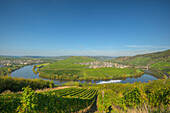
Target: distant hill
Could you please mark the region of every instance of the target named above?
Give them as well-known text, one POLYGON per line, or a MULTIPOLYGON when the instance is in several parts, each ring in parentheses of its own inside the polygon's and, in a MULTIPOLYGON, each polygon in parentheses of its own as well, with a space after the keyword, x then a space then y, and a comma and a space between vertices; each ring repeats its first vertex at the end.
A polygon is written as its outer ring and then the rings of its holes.
POLYGON ((152 53, 138 55, 134 56, 120 57, 110 60, 111 62, 123 64, 128 65, 139 66, 137 65, 142 66, 149 66, 163 71, 168 73, 169 75, 170 73, 170 49, 165 51, 152 53))
POLYGON ((64 60, 67 62, 76 63, 89 62, 93 62, 97 60, 92 58, 93 57, 81 56, 73 56, 71 57, 70 57, 64 60))
POLYGON ((100 61, 104 61, 109 60, 114 58, 116 57, 104 56, 82 56, 84 57, 80 56, 57 56, 55 57, 40 57, 41 59, 45 59, 58 60, 62 60, 72 57, 80 59, 78 58, 84 58, 82 57, 87 58, 89 58, 86 60, 88 61, 88 59, 93 59, 94 61, 94 59, 100 61))
POLYGON ((104 61, 109 60, 117 57, 107 56, 90 56, 90 57, 99 61, 104 61))

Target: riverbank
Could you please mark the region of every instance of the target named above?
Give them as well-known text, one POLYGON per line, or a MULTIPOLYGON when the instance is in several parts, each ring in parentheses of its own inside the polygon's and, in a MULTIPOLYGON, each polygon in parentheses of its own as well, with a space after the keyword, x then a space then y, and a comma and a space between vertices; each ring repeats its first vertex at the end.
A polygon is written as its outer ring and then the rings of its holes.
MULTIPOLYGON (((33 69, 33 65, 28 65, 30 66, 26 66, 17 70, 10 74, 12 75, 9 76, 14 77, 20 77, 28 79, 40 79, 38 78, 45 80, 49 80, 54 82, 54 84, 59 85, 69 82, 71 80, 56 80, 41 78, 38 74, 38 73, 36 74, 34 73, 32 69, 33 69)), ((132 77, 128 77, 125 79, 126 78, 122 79, 123 78, 119 79, 116 79, 117 80, 121 80, 121 81, 117 83, 133 83, 137 81, 137 82, 139 81, 144 82, 148 82, 148 80, 157 80, 157 78, 148 73, 149 74, 145 73, 141 76, 132 77)), ((114 79, 111 79, 107 80, 74 80, 81 83, 93 83, 91 84, 95 83, 98 83, 103 81, 107 81, 114 80, 114 79)))
MULTIPOLYGON (((118 68, 101 68, 99 69, 84 69, 84 71, 82 72, 78 72, 83 74, 76 74, 74 75, 69 73, 67 74, 63 73, 65 74, 60 74, 59 76, 59 72, 61 71, 65 71, 66 70, 55 70, 57 69, 53 70, 46 70, 38 69, 37 73, 39 73, 39 76, 43 78, 54 80, 63 80, 67 81, 74 80, 109 80, 114 79, 112 80, 121 79, 125 79, 131 77, 139 77, 145 73, 142 70, 133 68, 134 69, 130 68, 126 68, 122 69, 118 68), (53 72, 56 71, 57 73, 53 72)), ((74 71, 72 70, 68 70, 72 73, 71 71, 74 71)))
POLYGON ((7 75, 15 71, 16 70, 17 70, 25 66, 28 66, 26 65, 13 65, 9 66, 5 66, 0 68, 0 75, 2 76, 7 75))

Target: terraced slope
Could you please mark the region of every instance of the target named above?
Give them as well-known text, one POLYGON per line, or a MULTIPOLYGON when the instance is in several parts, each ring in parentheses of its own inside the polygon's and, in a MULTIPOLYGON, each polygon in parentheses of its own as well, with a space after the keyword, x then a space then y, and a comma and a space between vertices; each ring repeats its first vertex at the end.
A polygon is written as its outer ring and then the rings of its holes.
MULTIPOLYGON (((34 93, 36 94, 33 96, 37 98, 29 104, 34 103, 35 107, 34 111, 35 110, 37 112, 73 112, 80 111, 84 110, 91 105, 92 105, 95 100, 97 96, 97 90, 93 89, 77 88, 68 88, 64 89, 52 91, 48 91, 46 92, 34 93)), ((17 107, 21 105, 21 101, 23 97, 24 96, 18 93, 19 94, 12 94, 4 95, 0 95, 0 112, 7 112, 16 111, 17 107)))
POLYGON ((119 57, 108 61, 110 61, 116 63, 128 65, 137 66, 148 66, 154 68, 158 70, 160 70, 166 73, 170 74, 170 49, 165 51, 152 53, 138 55, 129 57, 130 56, 124 57, 119 57))

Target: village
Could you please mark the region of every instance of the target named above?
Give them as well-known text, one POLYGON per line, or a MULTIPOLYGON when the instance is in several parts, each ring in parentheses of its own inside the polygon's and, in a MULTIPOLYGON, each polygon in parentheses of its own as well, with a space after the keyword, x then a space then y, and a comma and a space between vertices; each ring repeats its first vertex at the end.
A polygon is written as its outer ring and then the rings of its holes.
POLYGON ((36 59, 32 60, 22 60, 18 59, 16 60, 0 60, 0 67, 3 67, 13 65, 26 65, 38 63, 39 63, 43 62, 37 59, 35 60, 36 59))
POLYGON ((95 62, 87 62, 81 63, 77 63, 75 64, 85 65, 89 65, 88 68, 96 68, 109 67, 123 68, 127 68, 130 66, 118 64, 117 63, 105 62, 101 62, 97 61, 95 62))

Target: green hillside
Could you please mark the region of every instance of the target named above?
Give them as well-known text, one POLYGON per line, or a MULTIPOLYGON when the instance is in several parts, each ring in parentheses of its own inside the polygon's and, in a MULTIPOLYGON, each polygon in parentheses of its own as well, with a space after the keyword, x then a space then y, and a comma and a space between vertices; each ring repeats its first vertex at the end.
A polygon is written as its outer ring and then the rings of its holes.
POLYGON ((170 49, 162 52, 151 53, 139 55, 134 56, 130 57, 129 56, 127 57, 120 57, 110 60, 111 62, 123 64, 127 65, 138 66, 148 66, 156 69, 161 70, 169 74, 170 74, 170 49))
POLYGON ((155 63, 149 66, 151 67, 162 71, 165 72, 170 75, 170 62, 165 62, 162 61, 155 63))

